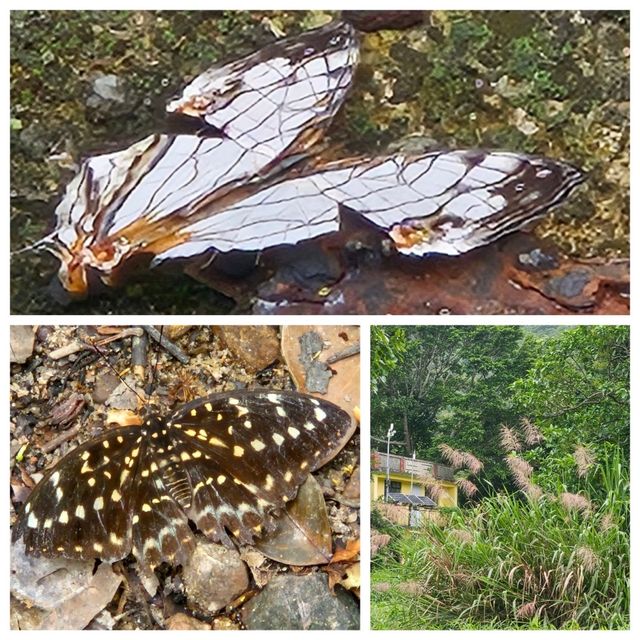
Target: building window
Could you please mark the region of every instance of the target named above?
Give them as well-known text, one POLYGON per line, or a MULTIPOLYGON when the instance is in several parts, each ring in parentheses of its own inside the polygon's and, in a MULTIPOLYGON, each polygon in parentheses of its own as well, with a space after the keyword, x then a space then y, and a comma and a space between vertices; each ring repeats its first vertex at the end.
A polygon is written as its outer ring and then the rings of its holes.
POLYGON ((390 480, 389 487, 389 493, 401 493, 401 483, 400 481, 390 480))

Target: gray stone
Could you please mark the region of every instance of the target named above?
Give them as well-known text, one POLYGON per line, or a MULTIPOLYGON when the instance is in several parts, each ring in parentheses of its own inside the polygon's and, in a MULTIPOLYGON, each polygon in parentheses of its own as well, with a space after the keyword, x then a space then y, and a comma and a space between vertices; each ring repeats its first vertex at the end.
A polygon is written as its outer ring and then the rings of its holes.
POLYGON ((10 361, 16 363, 25 363, 32 354, 34 348, 35 338, 34 327, 26 325, 12 325, 10 328, 10 361))
POLYGON ((327 574, 314 573, 307 575, 286 574, 274 577, 261 593, 246 604, 242 610, 242 618, 248 630, 310 630, 359 630, 359 607, 353 596, 338 585, 335 589, 335 595, 329 590, 327 574))
POLYGON ((190 605, 195 609, 207 612, 214 613, 223 608, 248 589, 249 583, 248 571, 238 552, 232 549, 200 539, 195 550, 183 572, 183 580, 190 605))

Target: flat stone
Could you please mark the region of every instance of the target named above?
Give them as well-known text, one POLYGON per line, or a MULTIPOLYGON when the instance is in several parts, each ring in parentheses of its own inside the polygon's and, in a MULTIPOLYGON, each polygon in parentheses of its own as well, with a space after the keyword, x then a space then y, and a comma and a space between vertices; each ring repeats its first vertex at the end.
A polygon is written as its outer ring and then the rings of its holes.
POLYGON ((280 345, 275 327, 267 326, 222 326, 213 328, 215 333, 224 345, 234 356, 240 360, 247 372, 253 373, 263 370, 277 360, 280 355, 280 345))
POLYGON ((183 613, 177 613, 166 620, 166 630, 211 630, 211 625, 183 613))
POLYGON ((32 326, 24 325, 12 325, 10 328, 10 361, 14 363, 25 363, 32 354, 35 342, 35 334, 32 326))
POLYGON ((101 374, 98 374, 92 394, 93 401, 98 404, 104 404, 109 399, 111 395, 120 384, 121 380, 113 372, 108 371, 101 374))
POLYGON ((242 610, 242 618, 248 630, 359 630, 359 608, 353 596, 339 586, 335 587, 335 596, 329 588, 327 575, 323 573, 315 573, 307 575, 286 574, 274 577, 261 593, 246 604, 242 610))

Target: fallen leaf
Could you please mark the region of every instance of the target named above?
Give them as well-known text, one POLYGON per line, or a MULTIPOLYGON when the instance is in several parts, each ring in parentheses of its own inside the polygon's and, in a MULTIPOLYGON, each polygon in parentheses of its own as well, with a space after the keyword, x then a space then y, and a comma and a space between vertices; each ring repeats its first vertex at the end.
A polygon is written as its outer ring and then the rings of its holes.
POLYGON ((137 413, 128 409, 109 409, 106 418, 106 423, 121 426, 119 427, 132 426, 141 426, 143 422, 142 417, 137 413))
POLYGON ((308 392, 335 403, 355 417, 355 409, 359 406, 360 390, 360 357, 358 352, 345 356, 358 346, 360 338, 359 328, 348 325, 331 326, 327 325, 313 326, 299 326, 289 325, 282 328, 281 347, 283 356, 297 389, 303 392, 308 392), (307 369, 303 355, 303 350, 299 340, 310 332, 317 334, 321 342, 321 348, 315 355, 318 362, 329 369, 331 374, 326 393, 315 393, 307 387, 307 369), (342 356, 338 361, 325 364, 328 360, 342 356))
POLYGON ((361 583, 360 561, 351 565, 346 569, 345 576, 340 583, 345 589, 352 591, 359 594, 361 583))
POLYGON ((331 556, 331 531, 322 490, 313 476, 309 476, 298 492, 296 499, 290 503, 276 522, 276 529, 256 541, 255 547, 269 558, 285 564, 303 566, 329 563, 331 556))

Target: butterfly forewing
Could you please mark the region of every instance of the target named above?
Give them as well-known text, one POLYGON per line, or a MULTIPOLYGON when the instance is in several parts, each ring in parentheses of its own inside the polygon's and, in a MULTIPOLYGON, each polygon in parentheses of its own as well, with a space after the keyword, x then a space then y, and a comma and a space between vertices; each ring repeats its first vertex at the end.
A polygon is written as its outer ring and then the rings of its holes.
POLYGON ((193 494, 190 516, 200 529, 214 539, 225 541, 223 526, 246 543, 258 533, 265 514, 283 506, 295 496, 298 487, 311 471, 326 460, 328 452, 338 452, 345 437, 352 431, 352 422, 347 413, 331 403, 294 392, 253 392, 239 391, 214 396, 188 405, 170 420, 171 433, 191 482, 193 494))
POLYGON ((293 38, 285 38, 255 53, 226 65, 212 67, 194 79, 185 89, 182 96, 168 105, 167 111, 202 117, 207 123, 244 147, 272 158, 279 155, 302 136, 306 145, 321 134, 342 104, 351 85, 354 71, 359 57, 358 44, 354 29, 349 23, 336 22, 293 38))
POLYGON ((51 469, 36 486, 23 506, 13 530, 13 540, 23 535, 26 551, 35 555, 56 556, 84 559, 100 558, 106 561, 114 561, 126 557, 131 550, 130 518, 134 503, 134 491, 137 468, 144 449, 140 429, 136 427, 113 430, 76 448, 51 469))
POLYGON ((139 570, 149 578, 160 562, 185 563, 195 542, 189 519, 210 539, 231 545, 229 534, 247 544, 270 523, 270 515, 294 498, 301 483, 314 470, 338 452, 355 428, 349 414, 331 403, 295 392, 271 391, 236 391, 209 396, 186 405, 167 419, 150 418, 143 427, 117 429, 92 440, 65 456, 38 484, 23 507, 13 531, 14 541, 23 535, 28 553, 112 561, 125 557, 132 550, 139 563, 139 570))

